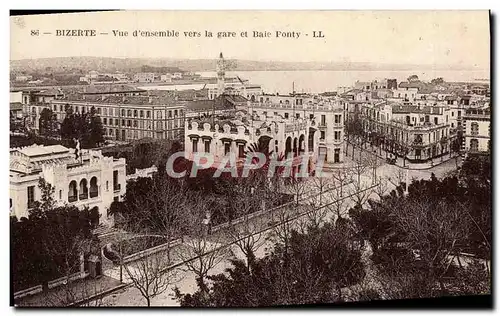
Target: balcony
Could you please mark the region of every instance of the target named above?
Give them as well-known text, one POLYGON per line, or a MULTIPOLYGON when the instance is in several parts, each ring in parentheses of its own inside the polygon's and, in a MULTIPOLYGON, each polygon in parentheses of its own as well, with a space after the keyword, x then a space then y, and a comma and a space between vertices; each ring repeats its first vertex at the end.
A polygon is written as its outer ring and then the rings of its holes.
POLYGON ((113 187, 113 191, 115 192, 119 192, 121 189, 121 185, 119 184, 115 184, 113 187))
POLYGON ((68 198, 68 202, 76 202, 77 200, 77 196, 69 196, 68 198))
POLYGON ((98 192, 90 192, 90 198, 94 198, 98 196, 98 192))
POLYGON ((84 200, 88 199, 88 194, 80 194, 79 196, 79 200, 84 200))

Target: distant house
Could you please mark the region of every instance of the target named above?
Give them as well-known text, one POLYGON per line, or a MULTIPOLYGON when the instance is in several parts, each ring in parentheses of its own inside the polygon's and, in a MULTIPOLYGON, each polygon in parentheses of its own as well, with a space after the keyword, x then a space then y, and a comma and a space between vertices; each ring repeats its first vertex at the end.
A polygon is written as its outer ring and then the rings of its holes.
POLYGON ((22 82, 24 82, 32 80, 33 77, 30 75, 18 75, 15 77, 15 81, 22 82))
POLYGON ((147 83, 148 82, 154 82, 155 76, 155 74, 153 73, 138 73, 134 75, 134 81, 137 82, 147 83))

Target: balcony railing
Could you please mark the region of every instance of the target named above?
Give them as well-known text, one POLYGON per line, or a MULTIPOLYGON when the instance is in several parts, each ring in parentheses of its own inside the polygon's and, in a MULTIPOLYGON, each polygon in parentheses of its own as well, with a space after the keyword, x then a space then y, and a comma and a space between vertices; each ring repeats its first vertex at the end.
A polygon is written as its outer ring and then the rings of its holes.
POLYGON ((90 192, 90 198, 93 198, 98 196, 98 192, 90 192))
POLYGON ((88 199, 88 194, 80 194, 79 196, 79 200, 84 200, 88 199))
POLYGON ((77 196, 69 196, 68 198, 68 202, 73 202, 77 201, 77 196))
POLYGON ((119 184, 117 184, 113 186, 113 190, 116 192, 121 190, 121 185, 119 184))

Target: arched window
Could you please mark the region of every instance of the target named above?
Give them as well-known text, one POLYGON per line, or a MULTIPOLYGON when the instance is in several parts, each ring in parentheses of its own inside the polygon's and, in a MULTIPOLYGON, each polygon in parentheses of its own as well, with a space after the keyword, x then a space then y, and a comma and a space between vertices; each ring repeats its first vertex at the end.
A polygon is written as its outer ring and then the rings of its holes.
POLYGON ((71 181, 69 185, 68 198, 68 202, 75 202, 77 199, 77 183, 74 179, 73 181, 71 181))
POLYGON ((129 109, 127 112, 127 114, 130 118, 132 115, 132 110, 129 109))
POLYGON ((138 115, 138 111, 136 110, 134 110, 134 117, 137 117, 138 115))
POLYGON ((125 111, 123 108, 121 111, 121 116, 124 117, 125 115, 125 111))
POLYGON ((97 183, 97 179, 95 176, 91 178, 90 183, 90 198, 97 197, 98 195, 98 188, 97 183))
POLYGON ((79 200, 84 200, 88 198, 88 192, 87 181, 86 179, 82 179, 80 182, 79 193, 79 200))
POLYGON ((157 111, 157 118, 160 119, 162 118, 162 114, 161 111, 157 111))

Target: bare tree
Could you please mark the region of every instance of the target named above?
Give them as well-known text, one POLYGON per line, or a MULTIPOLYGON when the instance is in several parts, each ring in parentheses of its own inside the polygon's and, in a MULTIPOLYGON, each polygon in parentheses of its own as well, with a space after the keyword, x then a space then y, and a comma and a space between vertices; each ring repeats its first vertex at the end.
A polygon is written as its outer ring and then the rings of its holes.
MULTIPOLYGON (((179 237, 188 230, 189 222, 189 218, 185 216, 185 209, 190 197, 189 193, 181 186, 177 185, 173 182, 164 177, 158 177, 153 180, 153 184, 150 190, 150 194, 138 196, 132 203, 134 209, 137 217, 147 225, 147 230, 164 237, 166 242, 170 243, 175 239, 179 237)), ((167 252, 167 259, 170 260, 170 252, 167 252)), ((144 227, 138 229, 144 229, 144 227)))
POLYGON ((259 232, 265 228, 263 215, 256 216, 252 216, 252 211, 256 211, 260 210, 262 200, 259 194, 253 191, 237 195, 233 201, 235 207, 241 212, 242 216, 229 227, 227 233, 232 243, 235 244, 244 255, 246 259, 247 267, 250 270, 253 254, 266 242, 265 234, 259 232))
POLYGON ((185 240, 181 247, 178 247, 176 253, 185 266, 187 271, 194 273, 201 290, 204 293, 208 293, 208 287, 206 283, 206 279, 210 271, 220 263, 227 259, 228 255, 228 248, 224 241, 224 235, 220 232, 209 235, 206 225, 205 217, 207 213, 206 204, 200 197, 198 200, 192 202, 190 213, 186 215, 190 217, 192 222, 187 240, 185 240))
POLYGON ((307 190, 308 184, 307 178, 294 177, 290 177, 287 185, 286 186, 286 191, 294 196, 295 204, 299 205, 305 194, 307 190))
POLYGON ((364 161, 357 161, 351 169, 350 175, 351 180, 350 188, 351 186, 350 193, 351 199, 357 207, 362 207, 367 200, 371 193, 367 179, 364 179, 365 174, 369 169, 369 164, 364 161))
MULTIPOLYGON (((174 283, 179 280, 178 277, 177 270, 168 268, 172 263, 167 259, 168 247, 166 250, 162 250, 148 255, 142 258, 129 263, 124 264, 125 270, 129 279, 134 287, 138 290, 146 301, 148 307, 151 306, 151 299, 165 292, 174 283)), ((143 248, 147 248, 149 245, 145 244, 143 248)))

